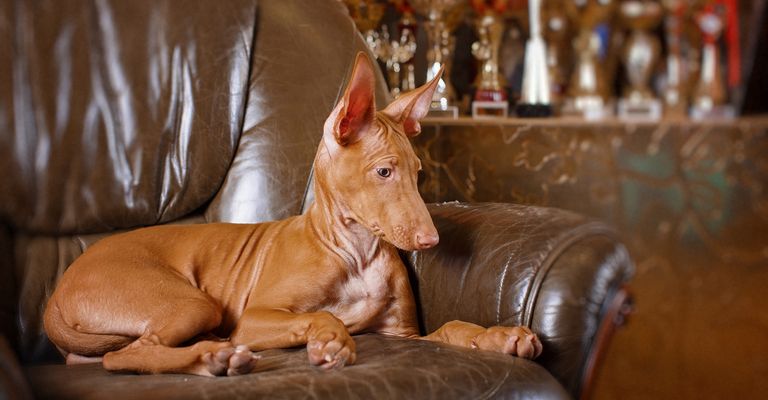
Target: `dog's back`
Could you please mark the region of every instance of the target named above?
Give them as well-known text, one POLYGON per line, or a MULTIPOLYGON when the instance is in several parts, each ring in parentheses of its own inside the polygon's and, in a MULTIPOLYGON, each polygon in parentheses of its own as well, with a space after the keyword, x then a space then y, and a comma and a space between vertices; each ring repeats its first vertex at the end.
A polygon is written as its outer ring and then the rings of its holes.
POLYGON ((104 318, 110 312, 102 306, 118 301, 125 311, 143 308, 130 303, 139 301, 145 303, 147 293, 171 296, 181 287, 193 288, 209 297, 222 307, 222 325, 232 328, 246 302, 249 290, 243 286, 253 283, 259 266, 257 253, 269 251, 260 243, 264 236, 282 224, 289 224, 292 218, 278 223, 250 224, 218 223, 194 225, 166 225, 139 229, 105 238, 87 249, 65 272, 49 302, 44 317, 45 329, 52 341, 67 353, 73 352, 82 355, 100 355, 123 347, 141 335, 141 327, 120 325, 115 318, 104 318), (84 332, 101 332, 97 335, 91 335, 84 332), (156 286, 156 290, 149 291, 150 286, 156 286), (137 285, 134 291, 130 285, 137 285))

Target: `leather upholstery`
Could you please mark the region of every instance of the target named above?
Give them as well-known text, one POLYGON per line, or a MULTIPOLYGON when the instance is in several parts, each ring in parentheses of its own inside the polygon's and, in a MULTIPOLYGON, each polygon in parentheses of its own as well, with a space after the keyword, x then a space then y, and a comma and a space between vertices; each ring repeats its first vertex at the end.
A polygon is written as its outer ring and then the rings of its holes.
POLYGON ((0 133, 0 171, 15 171, 0 182, 0 217, 17 229, 47 234, 104 232, 112 229, 154 224, 177 219, 204 205, 217 192, 230 165, 243 123, 256 10, 254 0, 227 1, 226 8, 215 2, 200 1, 183 4, 170 0, 147 2, 103 1, 87 2, 2 2, 9 23, 0 24, 0 35, 14 44, 13 57, 3 57, 0 91, 0 133))
MULTIPOLYGON (((337 1, 306 2, 298 1, 262 1, 259 6, 251 76, 243 132, 236 154, 223 186, 206 212, 208 221, 251 223, 281 219, 301 213, 312 164, 324 122, 344 88, 356 53, 367 48, 359 39, 353 21, 346 16, 343 4, 337 1), (307 25, 306 21, 323 21, 307 25)), ((389 103, 383 79, 379 74, 376 103, 381 106, 389 103)))
MULTIPOLYGON (((311 198, 307 182, 323 122, 342 89, 356 52, 366 48, 339 1, 266 0, 125 2, 116 0, 39 2, 0 2, 0 36, 12 39, 0 41, 0 167, 7 174, 0 181, 0 330, 10 339, 24 363, 61 361, 42 331, 42 309, 62 272, 90 243, 118 231, 158 223, 198 223, 208 221, 257 222, 297 214, 311 198)), ((443 204, 430 208, 441 236, 441 246, 429 252, 407 254, 419 300, 423 327, 431 331, 443 322, 458 318, 485 324, 530 323, 545 341, 545 352, 536 363, 429 343, 370 336, 358 337, 359 366, 324 375, 307 367, 304 351, 276 351, 274 372, 233 379, 214 380, 183 376, 143 377, 107 374, 96 366, 69 368, 57 365, 27 369, 37 396, 104 397, 249 397, 260 393, 273 397, 310 394, 325 398, 382 396, 427 398, 480 397, 539 398, 577 396, 586 354, 595 349, 591 340, 613 292, 629 276, 632 267, 622 246, 604 227, 564 211, 506 205, 443 204)), ((379 75, 379 106, 388 101, 379 75)))
POLYGON ((507 204, 479 204, 445 203, 430 206, 430 211, 441 238, 437 248, 408 254, 415 276, 414 282, 424 330, 429 333, 447 322, 456 319, 472 322, 482 326, 503 325, 527 325, 537 332, 544 345, 544 351, 537 361, 548 368, 571 393, 578 393, 585 363, 604 312, 603 303, 632 274, 631 263, 626 249, 607 227, 576 214, 557 209, 507 204))
POLYGON ((313 368, 307 362, 306 349, 272 350, 262 352, 261 371, 251 375, 218 379, 178 375, 144 376, 108 373, 97 365, 82 365, 63 368, 56 366, 29 367, 28 375, 39 399, 109 399, 113 400, 161 398, 166 399, 250 399, 254 398, 287 399, 309 398, 318 399, 472 399, 569 399, 568 395, 548 372, 535 362, 486 352, 470 352, 456 347, 420 341, 374 335, 357 336, 358 363, 340 370, 327 372, 313 368))
POLYGON ((0 399, 25 400, 34 398, 31 390, 26 380, 22 369, 13 355, 11 347, 4 337, 0 336, 0 399))
POLYGON ((16 280, 13 267, 13 254, 11 238, 11 233, 8 228, 0 224, 0 336, 4 336, 11 346, 16 346, 17 332, 16 326, 17 318, 17 296, 15 284, 16 280))

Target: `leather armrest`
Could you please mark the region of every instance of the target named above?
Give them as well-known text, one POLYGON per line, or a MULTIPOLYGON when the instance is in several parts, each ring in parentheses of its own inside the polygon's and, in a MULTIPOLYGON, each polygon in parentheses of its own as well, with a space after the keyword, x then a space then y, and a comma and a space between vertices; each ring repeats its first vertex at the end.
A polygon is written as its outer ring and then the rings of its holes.
POLYGON ((20 400, 33 399, 32 393, 26 380, 25 379, 17 359, 8 342, 3 335, 0 335, 0 399, 18 399, 20 400))
POLYGON ((537 361, 544 366, 576 397, 581 393, 583 380, 591 371, 598 333, 613 301, 633 272, 633 266, 626 249, 611 229, 600 223, 564 210, 509 204, 475 204, 445 203, 428 206, 440 236, 440 245, 427 251, 409 253, 407 257, 412 269, 414 289, 420 309, 422 328, 427 332, 433 331, 446 322, 457 319, 483 325, 530 326, 540 337, 544 345, 544 353, 537 361))
POLYGON ((0 220, 0 338, 8 339, 12 348, 16 343, 15 339, 19 336, 16 325, 17 319, 15 316, 17 308, 16 285, 16 277, 14 271, 14 252, 12 238, 12 234, 9 227, 0 220))

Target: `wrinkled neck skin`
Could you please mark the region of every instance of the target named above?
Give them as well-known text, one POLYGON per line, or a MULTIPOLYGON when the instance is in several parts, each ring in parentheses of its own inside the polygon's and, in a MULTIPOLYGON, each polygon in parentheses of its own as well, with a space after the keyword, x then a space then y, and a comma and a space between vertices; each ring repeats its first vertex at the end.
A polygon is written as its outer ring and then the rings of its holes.
POLYGON ((333 165, 333 160, 327 147, 325 141, 321 141, 314 163, 314 188, 315 198, 307 213, 313 232, 327 249, 341 258, 350 269, 361 271, 381 252, 382 248, 394 248, 373 233, 360 222, 361 218, 355 214, 340 197, 332 184, 332 180, 323 173, 331 168, 338 167, 333 165))

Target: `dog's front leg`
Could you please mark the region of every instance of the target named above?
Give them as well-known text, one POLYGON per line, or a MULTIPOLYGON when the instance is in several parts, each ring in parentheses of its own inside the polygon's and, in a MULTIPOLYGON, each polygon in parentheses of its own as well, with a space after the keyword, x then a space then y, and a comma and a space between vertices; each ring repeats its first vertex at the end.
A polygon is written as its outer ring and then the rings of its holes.
POLYGON ((253 351, 275 348, 288 348, 306 344, 310 363, 325 369, 339 368, 347 364, 353 364, 356 358, 355 344, 343 322, 328 312, 298 313, 275 309, 248 309, 241 317, 237 326, 231 336, 231 342, 236 345, 246 345, 253 351))
POLYGON ((509 327, 497 326, 486 328, 471 323, 460 321, 450 321, 431 334, 423 337, 423 339, 442 342, 460 346, 504 353, 530 359, 538 357, 541 353, 543 348, 536 335, 528 327, 509 327))
POLYGON ((404 265, 398 259, 393 266, 396 276, 393 294, 397 300, 391 304, 389 311, 382 319, 385 323, 376 330, 381 333, 440 342, 465 347, 493 351, 532 359, 540 355, 543 349, 542 344, 531 330, 525 327, 508 327, 496 326, 488 328, 462 321, 450 321, 432 333, 426 336, 419 335, 415 301, 404 265))

